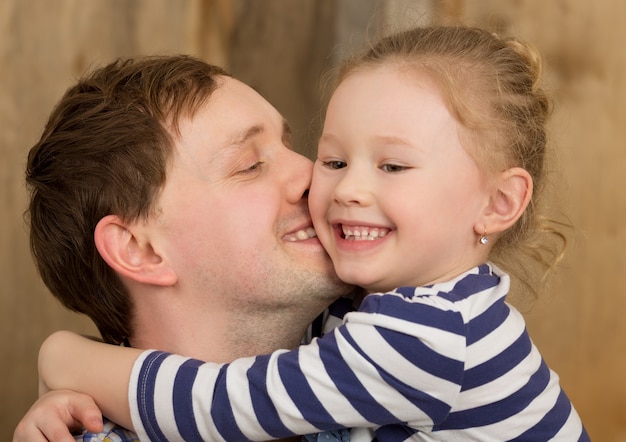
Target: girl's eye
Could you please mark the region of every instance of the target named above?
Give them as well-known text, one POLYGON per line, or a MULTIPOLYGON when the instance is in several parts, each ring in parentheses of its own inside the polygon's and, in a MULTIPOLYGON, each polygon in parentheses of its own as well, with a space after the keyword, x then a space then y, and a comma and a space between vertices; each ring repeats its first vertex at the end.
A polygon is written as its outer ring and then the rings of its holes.
POLYGON ((331 161, 323 161, 322 163, 326 168, 333 169, 341 169, 345 167, 346 167, 346 163, 342 161, 338 160, 333 160, 331 161))
POLYGON ((406 166, 402 166, 393 164, 385 164, 380 167, 382 171, 389 172, 400 172, 406 170, 407 168, 406 166))

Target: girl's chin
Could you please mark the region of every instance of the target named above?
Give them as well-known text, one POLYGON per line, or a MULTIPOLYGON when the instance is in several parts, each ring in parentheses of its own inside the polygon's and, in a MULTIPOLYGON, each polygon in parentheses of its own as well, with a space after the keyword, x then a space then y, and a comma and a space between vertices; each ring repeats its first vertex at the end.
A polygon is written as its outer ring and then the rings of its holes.
POLYGON ((370 292, 370 288, 374 286, 375 282, 370 278, 366 278, 361 275, 356 274, 356 276, 354 272, 342 272, 336 269, 338 275, 340 279, 346 283, 357 286, 361 287, 370 292))

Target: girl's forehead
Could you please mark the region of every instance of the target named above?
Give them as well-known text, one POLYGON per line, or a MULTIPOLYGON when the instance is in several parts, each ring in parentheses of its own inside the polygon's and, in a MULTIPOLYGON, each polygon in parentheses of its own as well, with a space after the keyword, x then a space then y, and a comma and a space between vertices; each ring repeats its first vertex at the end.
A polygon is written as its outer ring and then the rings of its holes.
POLYGON ((349 144, 390 145, 406 145, 416 147, 420 150, 427 150, 432 146, 458 144, 458 125, 432 81, 427 76, 415 77, 397 69, 393 66, 381 66, 370 69, 362 69, 345 78, 344 82, 337 89, 329 104, 324 127, 324 139, 350 140, 349 144))
POLYGON ((357 84, 361 83, 374 94, 381 90, 389 91, 396 89, 403 89, 415 87, 441 95, 440 83, 433 78, 434 74, 427 69, 415 64, 402 63, 396 62, 389 62, 391 63, 372 64, 359 67, 346 74, 337 85, 335 92, 339 89, 345 88, 345 84, 357 84))
POLYGON ((380 65, 359 69, 346 76, 337 87, 331 98, 328 111, 332 113, 334 107, 349 105, 353 106, 351 112, 360 114, 371 113, 383 116, 387 113, 396 113, 400 110, 413 114, 420 113, 434 106, 440 111, 447 113, 447 106, 436 83, 427 75, 419 72, 409 72, 401 66, 393 65, 380 65))

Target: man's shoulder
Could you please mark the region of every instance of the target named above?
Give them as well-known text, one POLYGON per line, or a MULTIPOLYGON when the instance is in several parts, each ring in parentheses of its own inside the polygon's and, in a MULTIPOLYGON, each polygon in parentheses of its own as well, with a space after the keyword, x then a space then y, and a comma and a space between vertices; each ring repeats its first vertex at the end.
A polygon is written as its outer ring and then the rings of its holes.
POLYGON ((103 432, 99 433, 84 432, 80 435, 75 436, 76 441, 83 442, 139 442, 139 439, 137 435, 131 431, 124 428, 112 422, 105 419, 104 422, 104 428, 103 432))

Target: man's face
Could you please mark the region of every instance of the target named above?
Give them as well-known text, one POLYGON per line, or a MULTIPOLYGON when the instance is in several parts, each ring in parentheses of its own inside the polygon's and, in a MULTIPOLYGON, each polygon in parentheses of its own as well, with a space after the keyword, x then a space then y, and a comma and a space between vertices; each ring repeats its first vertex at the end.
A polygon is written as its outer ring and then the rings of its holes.
POLYGON ((309 187, 312 170, 312 162, 292 150, 288 126, 277 110, 251 88, 235 79, 223 77, 220 86, 194 118, 180 121, 180 138, 175 140, 173 159, 168 170, 166 183, 157 203, 157 214, 153 220, 163 253, 178 273, 181 290, 194 290, 198 295, 197 302, 223 303, 226 308, 249 309, 279 308, 294 305, 303 305, 308 297, 331 299, 347 291, 346 286, 337 279, 329 259, 317 238, 312 235, 312 225, 304 193, 309 187))

